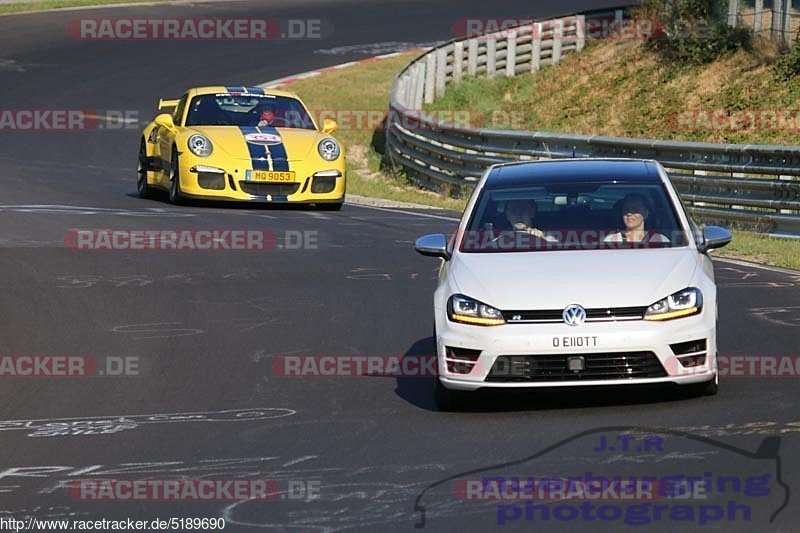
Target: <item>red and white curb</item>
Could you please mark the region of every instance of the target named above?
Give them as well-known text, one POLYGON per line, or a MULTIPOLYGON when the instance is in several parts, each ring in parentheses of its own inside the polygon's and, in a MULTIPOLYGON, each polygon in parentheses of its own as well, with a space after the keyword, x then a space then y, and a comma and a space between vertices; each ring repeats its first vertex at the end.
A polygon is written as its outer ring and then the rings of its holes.
MULTIPOLYGON (((289 76, 262 83, 257 86, 266 89, 274 89, 290 85, 298 81, 318 76, 328 72, 339 70, 363 63, 373 62, 394 57, 411 52, 417 52, 421 53, 430 49, 424 47, 405 50, 404 51, 372 56, 362 59, 289 76)), ((345 203, 371 209, 382 210, 390 210, 394 211, 399 208, 432 210, 437 208, 425 205, 378 198, 364 197, 347 193, 345 203)), ((441 218, 451 221, 457 221, 458 219, 408 211, 401 211, 414 215, 428 217, 441 218)))
POLYGON ((359 64, 377 61, 398 56, 410 52, 421 52, 429 49, 427 48, 417 48, 392 53, 373 56, 358 60, 310 71, 305 72, 269 81, 257 86, 265 89, 273 89, 293 84, 298 81, 318 76, 325 73, 342 69, 359 64))

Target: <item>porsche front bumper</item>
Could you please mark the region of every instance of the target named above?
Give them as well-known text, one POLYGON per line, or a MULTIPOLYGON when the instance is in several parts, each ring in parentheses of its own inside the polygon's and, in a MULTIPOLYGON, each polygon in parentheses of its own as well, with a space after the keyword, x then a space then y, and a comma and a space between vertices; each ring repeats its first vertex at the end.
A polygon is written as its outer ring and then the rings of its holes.
POLYGON ((180 188, 183 195, 190 198, 230 201, 276 203, 341 203, 344 198, 346 186, 345 166, 343 161, 338 161, 325 168, 314 168, 310 165, 299 163, 291 165, 295 181, 266 182, 252 180, 252 168, 245 164, 216 165, 202 161, 198 158, 182 156, 180 160, 180 188))

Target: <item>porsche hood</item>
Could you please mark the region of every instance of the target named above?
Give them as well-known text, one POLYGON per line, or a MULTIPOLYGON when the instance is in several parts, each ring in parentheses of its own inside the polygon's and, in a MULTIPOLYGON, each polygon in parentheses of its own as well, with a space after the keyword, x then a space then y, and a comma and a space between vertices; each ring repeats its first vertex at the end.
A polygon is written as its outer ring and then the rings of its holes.
POLYGON ((236 159, 257 161, 270 160, 276 163, 274 170, 289 170, 279 168, 284 164, 307 159, 315 154, 317 145, 326 135, 320 133, 315 130, 288 128, 232 126, 197 126, 190 129, 194 132, 202 134, 211 140, 215 151, 219 150, 229 157, 236 159))

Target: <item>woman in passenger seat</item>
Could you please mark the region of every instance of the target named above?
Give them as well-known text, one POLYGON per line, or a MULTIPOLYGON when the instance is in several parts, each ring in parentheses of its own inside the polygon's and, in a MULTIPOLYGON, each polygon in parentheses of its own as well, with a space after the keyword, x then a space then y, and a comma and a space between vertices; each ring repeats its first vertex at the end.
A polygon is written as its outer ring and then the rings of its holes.
POLYGON ((662 234, 657 232, 647 231, 645 225, 650 213, 650 209, 644 196, 634 193, 624 196, 621 207, 621 214, 625 230, 616 232, 606 236, 604 242, 616 242, 639 243, 643 242, 652 243, 666 243, 670 242, 668 238, 662 234))

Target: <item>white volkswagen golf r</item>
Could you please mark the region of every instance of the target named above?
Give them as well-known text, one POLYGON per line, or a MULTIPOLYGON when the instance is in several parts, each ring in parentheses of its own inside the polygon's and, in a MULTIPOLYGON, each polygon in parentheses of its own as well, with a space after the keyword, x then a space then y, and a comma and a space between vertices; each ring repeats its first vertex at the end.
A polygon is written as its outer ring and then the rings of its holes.
POLYGON ((441 409, 454 409, 467 392, 485 388, 503 388, 672 383, 693 387, 698 393, 713 394, 717 391, 716 346, 717 305, 713 266, 706 252, 730 243, 731 234, 721 227, 707 226, 701 232, 688 216, 663 167, 656 161, 612 159, 574 159, 494 165, 486 171, 471 197, 456 232, 449 240, 442 233, 421 237, 415 244, 418 253, 443 258, 434 297, 435 333, 439 375, 435 382, 436 400, 441 409))

